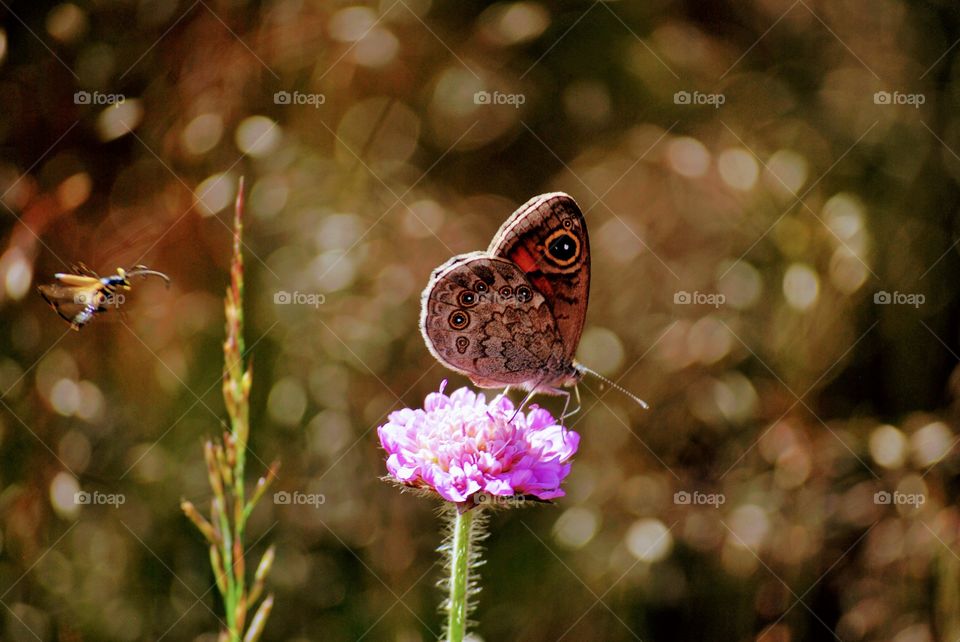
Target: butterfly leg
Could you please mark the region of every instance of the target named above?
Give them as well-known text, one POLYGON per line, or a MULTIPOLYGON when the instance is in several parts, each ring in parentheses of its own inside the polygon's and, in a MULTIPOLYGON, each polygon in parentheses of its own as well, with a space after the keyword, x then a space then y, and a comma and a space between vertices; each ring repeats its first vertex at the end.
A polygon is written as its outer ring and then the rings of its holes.
MULTIPOLYGON (((569 408, 571 395, 568 390, 561 388, 547 388, 539 390, 542 392, 558 396, 562 396, 565 398, 563 409, 560 415, 560 423, 563 424, 564 419, 577 413, 581 409, 579 393, 578 388, 575 388, 577 402, 577 406, 572 412, 567 412, 568 408, 569 408)), ((525 404, 529 399, 531 395, 528 395, 523 403, 525 404)))
POLYGON ((506 386, 494 399, 491 404, 498 402, 504 399, 509 399, 510 386, 506 386))
MULTIPOLYGON (((572 416, 579 412, 582 406, 578 387, 574 387, 574 391, 577 405, 571 412, 567 413, 570 403, 571 395, 569 391, 561 388, 550 388, 539 391, 559 396, 563 396, 565 399, 564 406, 560 416, 561 425, 566 417, 572 416)), ((539 390, 535 386, 524 398, 516 409, 510 419, 511 423, 519 413, 539 390)))
POLYGON ((524 398, 518 406, 513 414, 510 419, 511 423, 530 400, 536 393, 536 386, 524 398))
POLYGON ((567 416, 567 408, 569 407, 570 399, 570 392, 562 390, 557 390, 557 393, 561 395, 565 398, 563 409, 561 412, 560 419, 561 427, 563 424, 564 420, 567 416))
POLYGON ((563 410, 560 417, 561 425, 563 425, 565 419, 575 415, 581 410, 582 404, 578 386, 574 386, 574 396, 576 400, 576 407, 568 412, 568 410, 570 403, 570 392, 565 390, 557 390, 557 393, 565 396, 565 402, 563 410))
POLYGON ((569 392, 564 391, 567 397, 563 412, 561 416, 561 420, 577 414, 582 409, 582 404, 578 385, 574 385, 574 395, 576 399, 577 406, 573 410, 568 413, 567 408, 569 404, 570 396, 569 392))

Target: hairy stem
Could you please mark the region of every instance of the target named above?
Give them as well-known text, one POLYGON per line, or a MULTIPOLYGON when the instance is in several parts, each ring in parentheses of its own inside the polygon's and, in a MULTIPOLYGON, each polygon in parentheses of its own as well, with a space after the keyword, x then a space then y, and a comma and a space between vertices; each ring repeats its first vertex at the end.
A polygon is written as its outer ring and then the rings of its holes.
POLYGON ((480 564, 479 543, 485 536, 485 516, 477 509, 461 511, 458 506, 450 504, 447 517, 450 528, 448 538, 441 550, 445 553, 449 575, 446 585, 448 595, 444 603, 447 616, 446 637, 447 642, 462 642, 468 631, 468 616, 475 606, 472 598, 478 592, 476 570, 480 564))

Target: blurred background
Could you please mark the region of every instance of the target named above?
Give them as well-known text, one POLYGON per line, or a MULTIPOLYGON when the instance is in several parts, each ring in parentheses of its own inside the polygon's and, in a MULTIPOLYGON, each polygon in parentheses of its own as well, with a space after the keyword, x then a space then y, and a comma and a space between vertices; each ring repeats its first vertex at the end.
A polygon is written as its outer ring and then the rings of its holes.
MULTIPOLYGON (((960 131, 960 18, 951 2, 785 0, 608 2, 472 2, 396 0, 360 4, 303 0, 95 0, 66 3, 1 1, 0 8, 0 610, 2 640, 214 640, 221 611, 203 540, 178 509, 182 497, 207 510, 210 498, 200 444, 224 427, 220 380, 232 202, 240 175, 247 181, 247 341, 254 369, 250 482, 275 458, 283 462, 276 490, 323 495, 318 506, 260 504, 247 531, 253 557, 275 542, 279 553, 269 583, 277 598, 265 640, 431 640, 441 633, 436 505, 388 486, 375 428, 397 407, 416 406, 447 377, 455 388, 468 382, 434 362, 418 334, 419 295, 432 269, 454 254, 483 248, 512 209, 539 192, 563 190, 577 198, 589 222, 593 253, 592 297, 578 358, 651 402, 650 412, 592 380, 583 382, 583 410, 570 420, 583 445, 557 505, 499 512, 491 520, 476 632, 485 640, 957 640, 960 636, 957 426, 960 131), (78 261, 103 274, 141 263, 170 274, 174 285, 138 280, 123 306, 74 334, 34 290, 78 261), (113 500, 84 505, 77 492, 113 500)), ((560 400, 538 400, 557 413, 560 400)))

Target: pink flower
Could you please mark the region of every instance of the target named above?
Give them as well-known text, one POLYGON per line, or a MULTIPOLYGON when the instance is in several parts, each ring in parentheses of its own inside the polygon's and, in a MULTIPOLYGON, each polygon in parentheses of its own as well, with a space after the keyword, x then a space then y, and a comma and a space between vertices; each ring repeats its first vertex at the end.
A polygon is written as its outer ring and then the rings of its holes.
POLYGON ((488 404, 484 396, 464 387, 447 396, 443 392, 447 381, 443 381, 438 392, 426 396, 423 410, 406 408, 389 414, 387 423, 378 428, 381 444, 388 454, 386 465, 391 476, 403 484, 435 491, 446 500, 459 503, 474 499, 476 493, 485 493, 496 496, 531 495, 544 500, 564 496, 560 484, 570 472, 570 460, 578 449, 580 435, 562 427, 548 411, 533 405, 527 413, 519 412, 511 423, 515 405, 502 394, 488 404))

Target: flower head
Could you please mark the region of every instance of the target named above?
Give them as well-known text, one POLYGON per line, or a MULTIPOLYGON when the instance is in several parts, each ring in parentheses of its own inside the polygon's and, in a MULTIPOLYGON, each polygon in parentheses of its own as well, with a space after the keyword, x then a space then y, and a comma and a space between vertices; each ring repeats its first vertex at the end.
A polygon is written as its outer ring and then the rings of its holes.
POLYGON ((479 492, 495 496, 532 495, 542 500, 564 496, 560 484, 569 473, 571 465, 569 461, 578 449, 580 435, 562 427, 547 410, 534 406, 527 412, 514 413, 514 404, 502 394, 488 404, 484 396, 464 387, 448 395, 444 394, 445 380, 438 391, 426 397, 423 409, 405 408, 390 414, 387 422, 378 429, 381 444, 388 453, 387 468, 392 477, 405 485, 432 490, 450 502, 466 502, 479 492))

